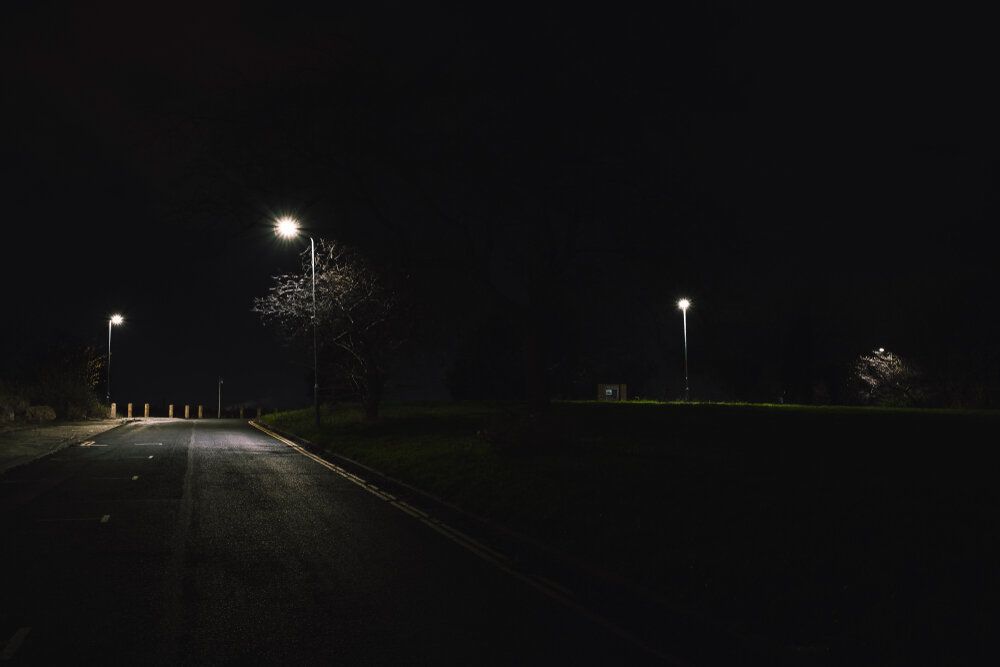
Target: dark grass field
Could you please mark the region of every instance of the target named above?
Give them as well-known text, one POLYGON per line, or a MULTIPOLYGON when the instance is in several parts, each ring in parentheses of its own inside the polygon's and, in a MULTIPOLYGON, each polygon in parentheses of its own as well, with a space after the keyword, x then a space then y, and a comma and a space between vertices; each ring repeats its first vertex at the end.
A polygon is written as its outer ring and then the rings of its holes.
POLYGON ((992 642, 1000 633, 1000 614, 994 600, 1000 555, 997 548, 996 435, 1000 417, 997 413, 751 405, 556 402, 549 417, 534 421, 516 404, 389 404, 378 423, 364 423, 361 411, 347 405, 330 411, 317 432, 309 410, 268 416, 266 421, 584 560, 647 591, 675 607, 700 614, 740 634, 776 642, 808 664, 978 664, 999 654, 992 642))

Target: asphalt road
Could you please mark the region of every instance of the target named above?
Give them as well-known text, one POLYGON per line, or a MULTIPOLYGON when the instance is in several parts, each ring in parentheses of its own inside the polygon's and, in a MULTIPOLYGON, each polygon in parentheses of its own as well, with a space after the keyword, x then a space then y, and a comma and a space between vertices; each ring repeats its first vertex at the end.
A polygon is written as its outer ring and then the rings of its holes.
POLYGON ((476 549, 399 504, 240 420, 150 420, 121 427, 0 475, 0 529, 4 565, 0 579, 0 660, 10 665, 119 664, 186 665, 626 665, 663 664, 663 660, 492 561, 487 550, 476 549))

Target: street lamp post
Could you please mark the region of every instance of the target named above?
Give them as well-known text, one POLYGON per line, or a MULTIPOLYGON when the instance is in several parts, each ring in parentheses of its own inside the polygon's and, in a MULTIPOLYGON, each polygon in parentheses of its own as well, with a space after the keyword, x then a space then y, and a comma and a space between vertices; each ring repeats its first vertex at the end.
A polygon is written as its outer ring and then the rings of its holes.
POLYGON ((110 388, 111 366, 111 335, 112 325, 119 325, 123 323, 123 316, 119 314, 115 314, 109 319, 108 326, 108 358, 107 381, 107 402, 110 408, 111 400, 110 388))
POLYGON ((217 418, 221 420, 221 387, 223 380, 220 376, 218 379, 218 407, 217 418))
MULTIPOLYGON (((314 403, 315 421, 317 428, 320 424, 320 416, 318 394, 318 360, 316 298, 315 248, 315 244, 313 239, 310 235, 311 266, 312 272, 312 317, 314 364, 314 403)), ((276 222, 276 233, 285 238, 293 238, 299 234, 299 223, 290 217, 283 217, 276 222)))
POLYGON ((690 301, 685 298, 678 301, 678 307, 682 310, 683 322, 684 346, 684 363, 685 385, 685 401, 689 401, 690 397, 688 370, 688 359, 686 321, 686 312, 690 305, 690 301))

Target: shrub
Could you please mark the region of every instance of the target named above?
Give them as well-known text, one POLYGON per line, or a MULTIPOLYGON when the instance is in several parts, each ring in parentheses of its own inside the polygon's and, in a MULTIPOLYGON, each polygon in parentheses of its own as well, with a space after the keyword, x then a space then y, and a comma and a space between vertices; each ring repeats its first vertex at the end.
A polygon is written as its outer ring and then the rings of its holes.
POLYGON ((55 410, 50 406, 43 405, 39 406, 33 406, 35 405, 26 407, 25 417, 29 421, 35 421, 39 422, 55 420, 56 416, 55 410))
POLYGON ((0 423, 6 423, 13 422, 17 416, 23 414, 28 406, 29 402, 22 396, 18 393, 8 391, 6 392, 0 392, 0 423))

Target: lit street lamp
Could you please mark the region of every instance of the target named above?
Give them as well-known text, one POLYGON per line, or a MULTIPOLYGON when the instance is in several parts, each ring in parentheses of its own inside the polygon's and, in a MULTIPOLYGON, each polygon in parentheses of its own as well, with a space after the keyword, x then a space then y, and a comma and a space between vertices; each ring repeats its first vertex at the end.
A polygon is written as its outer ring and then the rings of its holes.
MULTIPOLYGON (((318 394, 318 359, 316 309, 316 285, 315 262, 315 244, 313 239, 310 235, 312 279, 312 309, 314 368, 314 399, 315 421, 318 427, 320 423, 320 418, 318 394)), ((299 223, 290 217, 283 217, 276 222, 276 233, 285 238, 293 238, 299 235, 299 223)))
POLYGON ((685 401, 689 401, 690 397, 688 374, 688 358, 687 343, 686 320, 686 312, 690 305, 690 301, 684 297, 683 299, 679 300, 677 305, 682 310, 683 318, 684 346, 684 362, 685 384, 685 401))
POLYGON ((111 400, 110 388, 111 366, 111 335, 112 325, 121 325, 123 322, 123 316, 119 314, 115 314, 109 319, 108 328, 108 358, 107 381, 107 402, 110 408, 111 400))

